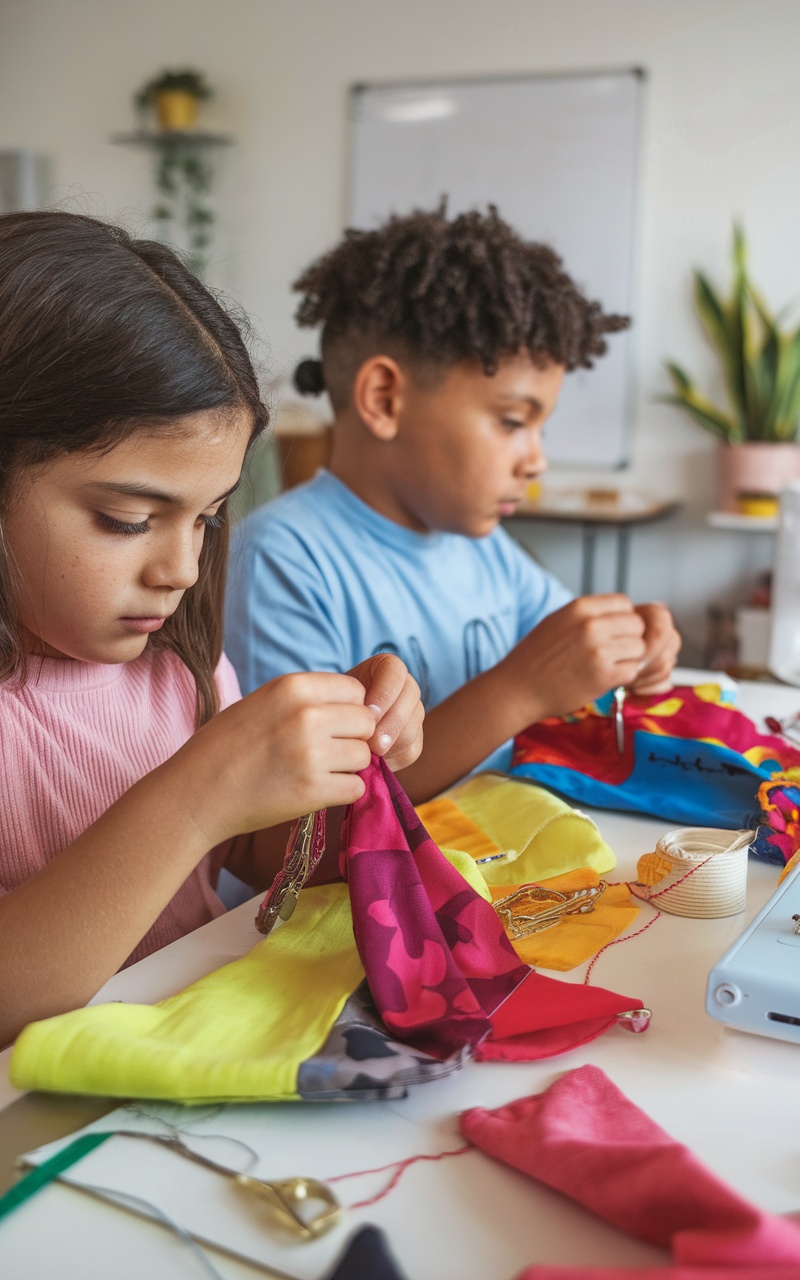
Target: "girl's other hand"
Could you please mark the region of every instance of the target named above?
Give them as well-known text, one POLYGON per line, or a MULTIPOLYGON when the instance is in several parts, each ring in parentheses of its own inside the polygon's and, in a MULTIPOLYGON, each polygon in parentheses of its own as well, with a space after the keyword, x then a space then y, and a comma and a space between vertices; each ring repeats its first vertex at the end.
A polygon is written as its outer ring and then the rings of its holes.
POLYGON ((399 657, 388 653, 378 653, 359 664, 348 673, 364 686, 366 704, 375 714, 375 729, 369 741, 370 750, 383 757, 393 771, 401 770, 414 762, 421 753, 423 741, 422 727, 425 713, 420 698, 419 686, 399 657))
MULTIPOLYGON (((349 675, 330 673, 300 673, 279 677, 221 712, 199 730, 172 760, 180 760, 187 790, 182 799, 190 805, 194 819, 207 834, 209 848, 233 836, 282 823, 316 809, 350 804, 364 794, 364 782, 356 775, 369 764, 372 739, 376 736, 376 713, 365 704, 365 683, 349 675)), ((410 699, 403 688, 394 703, 405 707, 410 699)), ((378 682, 379 691, 396 687, 395 679, 378 682)))

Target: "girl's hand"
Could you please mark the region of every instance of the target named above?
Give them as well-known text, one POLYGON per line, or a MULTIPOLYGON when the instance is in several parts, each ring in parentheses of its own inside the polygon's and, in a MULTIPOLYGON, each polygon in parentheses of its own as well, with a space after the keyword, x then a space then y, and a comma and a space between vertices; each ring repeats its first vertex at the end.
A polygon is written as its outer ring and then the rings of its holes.
POLYGON ((379 653, 362 662, 348 673, 360 681, 364 687, 366 705, 375 712, 376 722, 374 732, 368 743, 372 751, 385 758, 387 764, 394 771, 402 769, 414 762, 421 753, 423 740, 422 729, 424 713, 418 684, 398 657, 387 653, 379 653))
POLYGON ((377 733, 397 731, 403 740, 406 725, 415 720, 413 698, 398 674, 379 671, 370 687, 373 701, 381 696, 388 704, 379 724, 386 720, 389 728, 376 727, 376 713, 365 704, 366 684, 352 676, 332 673, 298 673, 277 678, 226 709, 199 730, 173 759, 182 771, 180 799, 207 836, 209 848, 233 836, 282 823, 316 809, 350 804, 363 794, 364 784, 357 774, 369 764, 371 744, 377 733), (401 682, 393 703, 388 701, 401 682))

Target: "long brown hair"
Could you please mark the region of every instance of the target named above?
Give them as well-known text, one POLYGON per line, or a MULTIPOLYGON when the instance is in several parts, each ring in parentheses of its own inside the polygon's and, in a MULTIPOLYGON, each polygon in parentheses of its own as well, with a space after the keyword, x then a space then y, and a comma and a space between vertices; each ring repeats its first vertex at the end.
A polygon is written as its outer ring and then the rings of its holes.
MULTIPOLYGON (((266 426, 269 418, 239 325, 169 248, 153 241, 135 239, 122 229, 82 215, 45 211, 0 215, 0 680, 24 679, 25 655, 16 606, 16 583, 2 538, 3 516, 8 507, 14 479, 22 469, 45 463, 64 453, 109 449, 138 430, 174 430, 178 419, 203 410, 240 410, 251 416, 253 440, 266 426)), ((223 505, 219 527, 206 530, 197 583, 185 593, 177 610, 148 644, 173 651, 186 665, 196 681, 198 725, 213 716, 219 704, 214 674, 222 649, 222 610, 228 551, 228 518, 223 505)))

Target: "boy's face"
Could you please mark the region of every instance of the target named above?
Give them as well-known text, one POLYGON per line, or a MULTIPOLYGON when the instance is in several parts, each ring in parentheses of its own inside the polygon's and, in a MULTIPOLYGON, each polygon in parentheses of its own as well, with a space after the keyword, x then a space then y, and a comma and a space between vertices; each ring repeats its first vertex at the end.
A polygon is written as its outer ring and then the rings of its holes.
POLYGON ((418 530, 440 530, 476 537, 488 536, 503 518, 513 515, 530 482, 547 468, 542 448, 542 427, 555 407, 566 370, 559 364, 535 365, 526 352, 501 361, 495 374, 487 377, 480 365, 470 362, 452 367, 436 385, 426 388, 409 376, 406 380, 391 468, 391 485, 396 511, 390 515, 400 523, 418 530))

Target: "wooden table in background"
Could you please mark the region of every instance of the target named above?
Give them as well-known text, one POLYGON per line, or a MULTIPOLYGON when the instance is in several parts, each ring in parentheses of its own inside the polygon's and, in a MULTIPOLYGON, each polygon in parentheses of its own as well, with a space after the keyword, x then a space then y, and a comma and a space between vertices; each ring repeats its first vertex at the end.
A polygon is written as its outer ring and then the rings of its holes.
POLYGON ((666 518, 677 511, 681 504, 675 500, 658 499, 633 491, 614 491, 614 497, 600 496, 604 491, 588 489, 544 490, 536 501, 523 500, 511 519, 542 521, 580 525, 582 541, 581 582, 580 595, 594 593, 594 570, 597 533, 607 529, 616 532, 616 559, 615 590, 627 593, 630 552, 630 534, 633 527, 666 518))

